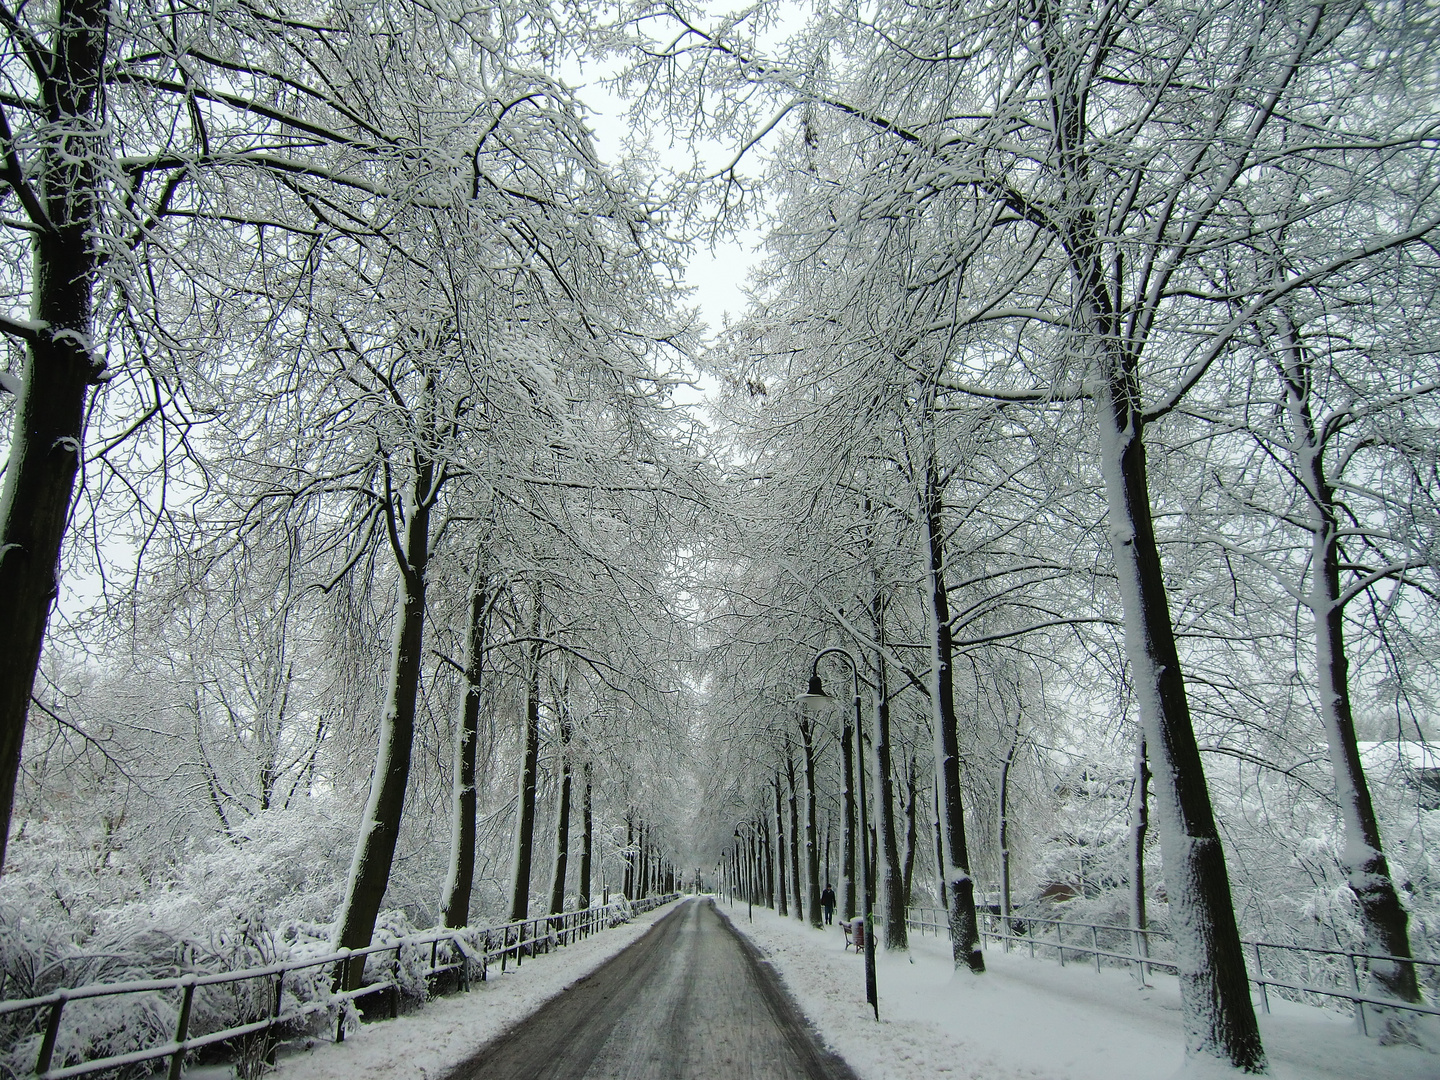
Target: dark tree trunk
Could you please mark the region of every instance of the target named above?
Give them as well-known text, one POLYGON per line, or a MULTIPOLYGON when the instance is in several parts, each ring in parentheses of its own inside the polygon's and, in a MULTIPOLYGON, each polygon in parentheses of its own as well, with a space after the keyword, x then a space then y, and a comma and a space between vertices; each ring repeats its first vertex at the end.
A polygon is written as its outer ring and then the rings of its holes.
POLYGON ((756 823, 756 827, 762 837, 762 845, 764 865, 763 874, 766 906, 774 910, 776 901, 775 888, 775 867, 774 852, 769 828, 765 819, 766 815, 762 814, 756 823))
POLYGON ((1132 927, 1140 932, 1137 942, 1141 956, 1148 956, 1148 937, 1142 932, 1147 929, 1146 890, 1144 851, 1149 825, 1149 812, 1148 793, 1151 776, 1146 756, 1146 745, 1143 730, 1138 733, 1134 766, 1134 814, 1131 833, 1131 902, 1132 927))
POLYGON ((472 591, 466 643, 465 672, 465 692, 455 746, 452 788, 452 825, 449 867, 441 903, 442 924, 448 928, 468 926, 473 879, 477 797, 475 786, 475 767, 481 699, 485 629, 492 596, 488 587, 481 585, 472 591))
POLYGON ((938 902, 941 909, 948 911, 948 899, 945 888, 944 873, 943 841, 939 810, 940 799, 939 794, 939 782, 937 777, 932 792, 934 815, 932 819, 932 833, 934 845, 938 902))
POLYGON ((58 595, 58 563, 83 447, 85 404, 104 367, 92 351, 92 297, 99 253, 91 235, 98 218, 95 163, 103 120, 103 98, 98 92, 105 59, 108 3, 103 0, 62 0, 57 6, 48 69, 30 73, 40 86, 54 143, 40 157, 42 171, 22 187, 31 223, 33 276, 30 315, 35 327, 29 334, 0 502, 0 734, 0 868, 4 863, 26 719, 51 607, 58 595))
POLYGON ((850 921, 856 916, 855 855, 857 842, 856 821, 853 731, 848 718, 842 725, 840 745, 842 763, 843 807, 840 907, 843 920, 850 921))
POLYGON ((939 788, 938 811, 942 837, 943 874, 946 890, 954 965, 964 964, 977 973, 985 971, 974 900, 974 882, 970 873, 959 766, 958 733, 954 704, 952 662, 953 651, 948 600, 945 587, 941 487, 937 467, 932 457, 926 464, 921 510, 926 536, 931 657, 930 688, 936 750, 936 771, 939 788))
POLYGON ((794 762, 788 733, 785 739, 785 767, 788 783, 788 797, 790 824, 791 876, 794 914, 797 919, 804 918, 799 853, 800 846, 799 839, 800 834, 794 762))
POLYGON ((650 863, 649 828, 646 823, 641 822, 638 829, 639 840, 638 865, 639 880, 636 886, 637 898, 643 898, 649 895, 649 875, 650 863))
POLYGON ((568 838, 570 822, 571 785, 572 777, 569 759, 570 725, 568 718, 563 716, 563 705, 560 723, 560 756, 561 774, 558 801, 555 841, 555 851, 550 902, 550 914, 559 914, 564 912, 565 887, 568 868, 568 838))
POLYGON ((905 817, 906 821, 905 844, 903 859, 903 875, 902 912, 908 912, 912 896, 913 874, 918 836, 917 823, 918 798, 917 783, 917 764, 912 752, 907 775, 906 786, 905 817))
POLYGON ((1222 1057, 1241 1069, 1263 1070, 1265 1059, 1251 998, 1226 867, 1188 707, 1153 528, 1140 419, 1132 407, 1137 393, 1130 377, 1118 370, 1110 383, 1110 398, 1102 412, 1102 449, 1109 502, 1109 535, 1121 587, 1128 655, 1145 728, 1147 751, 1158 764, 1155 775, 1166 883, 1180 932, 1180 982, 1190 1051, 1222 1057))
POLYGON ((510 922, 528 919, 536 808, 540 736, 540 669, 541 647, 539 640, 541 609, 541 595, 538 586, 535 590, 531 623, 531 642, 527 650, 524 747, 520 773, 514 850, 510 922))
MULTIPOLYGON (((884 875, 885 945, 887 950, 908 950, 908 932, 904 899, 903 871, 900 862, 895 817, 894 783, 890 744, 891 737, 887 669, 882 653, 878 649, 872 659, 876 680, 875 705, 875 763, 876 775, 875 796, 880 857, 884 875)), ((884 643, 884 620, 878 595, 872 604, 872 623, 878 643, 884 643)))
MULTIPOLYGON (((1412 957, 1407 916, 1392 878, 1359 753, 1353 717, 1344 634, 1344 605, 1340 581, 1342 558, 1334 486, 1326 468, 1324 439, 1312 409, 1312 362, 1290 315, 1282 310, 1275 318, 1280 353, 1276 367, 1286 395, 1294 471, 1306 496, 1311 547, 1311 586, 1305 602, 1311 613, 1316 655, 1317 694, 1334 776, 1336 800, 1345 837, 1340 860, 1358 905, 1365 940, 1370 950, 1398 958, 1398 962, 1370 961, 1370 979, 1381 994, 1416 1003, 1422 1001, 1414 964, 1405 962, 1412 957)), ((1386 1012, 1381 1021, 1392 1030, 1381 1037, 1386 1041, 1407 1040, 1403 1013, 1386 1012)))
POLYGON ((1008 798, 1010 773, 1019 742, 1019 730, 1020 718, 1017 704, 1016 723, 1010 744, 1001 765, 998 788, 998 821, 997 826, 1000 869, 1001 915, 1008 932, 1011 916, 1011 869, 1010 864, 1008 798))
POLYGON ((1127 277, 1121 270, 1118 250, 1106 260, 1108 237, 1092 202, 1095 170, 1108 167, 1088 155, 1095 136, 1089 126, 1084 85, 1093 43, 1084 29, 1045 3, 1034 9, 1053 120, 1048 134, 1064 209, 1057 235, 1069 265, 1074 342, 1096 383, 1093 393, 1107 503, 1107 532, 1122 604, 1127 657, 1155 779, 1165 877, 1174 925, 1187 1052, 1214 1055, 1243 1070, 1264 1071, 1265 1057, 1251 998, 1223 853, 1189 709, 1155 534, 1147 471, 1138 351, 1128 343, 1132 323, 1120 310, 1118 290, 1127 277))
POLYGON ((633 812, 627 812, 626 819, 627 833, 623 877, 622 893, 627 900, 635 899, 634 889, 636 874, 636 862, 633 812))
POLYGON ((822 928, 823 922, 820 901, 819 868, 819 855, 817 829, 817 799, 812 724, 807 720, 801 719, 799 726, 802 743, 803 770, 806 790, 806 872, 808 891, 806 910, 808 920, 813 927, 822 928))
POLYGON ((784 834, 784 822, 780 774, 777 772, 774 777, 776 853, 777 911, 780 916, 788 915, 787 889, 786 882, 786 866, 784 834))
POLYGON ((592 764, 587 759, 582 768, 582 792, 581 803, 582 825, 582 839, 578 877, 578 896, 577 905, 580 910, 588 910, 591 904, 591 875, 593 843, 592 772, 592 764))
MULTIPOLYGON (((401 822, 412 748, 415 710, 421 666, 430 511, 433 504, 434 463, 418 451, 415 455, 415 475, 407 509, 402 550, 396 553, 400 563, 398 607, 392 650, 387 704, 381 722, 377 758, 336 932, 336 947, 356 949, 368 947, 388 881, 401 822)), ((347 990, 363 984, 363 961, 347 964, 342 983, 347 990)))
MULTIPOLYGON (((1155 535, 1148 481, 1136 361, 1120 347, 1120 321, 1110 297, 1091 214, 1078 213, 1071 249, 1081 316, 1091 331, 1104 388, 1097 400, 1102 467, 1107 492, 1108 532, 1123 607, 1127 653, 1155 778, 1165 876, 1177 927, 1179 973, 1188 1052, 1215 1055, 1244 1070, 1263 1071, 1265 1058, 1251 999, 1225 862, 1189 710, 1155 535)), ((1083 124, 1076 103, 1064 103, 1069 125, 1083 124)))

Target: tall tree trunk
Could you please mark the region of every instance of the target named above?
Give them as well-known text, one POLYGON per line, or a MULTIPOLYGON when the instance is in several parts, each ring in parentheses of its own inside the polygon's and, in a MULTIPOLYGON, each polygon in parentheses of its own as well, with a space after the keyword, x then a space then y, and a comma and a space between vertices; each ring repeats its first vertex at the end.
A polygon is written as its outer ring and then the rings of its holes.
POLYGON ((571 729, 569 720, 562 705, 560 721, 560 745, 561 773, 558 797, 554 859, 550 905, 550 914, 563 914, 568 861, 568 838, 570 822, 571 784, 572 778, 569 755, 571 729))
POLYGON ((1143 955, 1148 955, 1148 938, 1143 932, 1147 929, 1146 888, 1144 861, 1144 851, 1149 825, 1149 812, 1148 793, 1151 776, 1146 755, 1146 744, 1143 729, 1138 734, 1136 745, 1133 788, 1135 805, 1131 834, 1131 911, 1133 928, 1142 932, 1139 936, 1139 944, 1143 955))
POLYGON ((857 846, 853 732, 848 716, 842 724, 840 747, 842 763, 843 807, 840 906, 842 919, 847 922, 854 919, 857 911, 855 871, 857 846))
POLYGON ((650 847, 648 823, 642 821, 639 825, 638 831, 639 837, 639 880, 636 887, 638 898, 649 896, 650 847))
MULTIPOLYGON (((874 699, 875 731, 875 798, 878 819, 876 823, 884 878, 885 946, 887 950, 908 950, 908 932, 904 900, 903 872, 900 861, 895 819, 894 783, 890 744, 890 720, 887 667, 882 653, 878 648, 871 660, 877 683, 874 699)), ((878 643, 884 643, 884 621, 879 599, 876 595, 871 608, 872 624, 878 643)))
POLYGON ((526 685, 524 731, 524 746, 519 782, 518 802, 512 866, 512 893, 510 922, 528 919, 532 867, 540 740, 540 665, 541 591, 537 585, 534 591, 531 624, 531 641, 526 652, 526 685))
MULTIPOLYGON (((429 457, 417 450, 415 454, 415 475, 407 502, 402 549, 397 552, 400 573, 387 702, 380 726, 377 755, 336 932, 335 945, 340 948, 359 949, 369 946, 376 918, 387 886, 401 822, 412 749, 415 709, 421 665, 430 513, 436 493, 432 489, 435 467, 429 457)), ((364 962, 347 963, 342 982, 347 990, 362 985, 364 962)))
POLYGON ((1225 861, 1189 711, 1153 526, 1138 389, 1133 362, 1114 355, 1119 323, 1109 307, 1099 260, 1094 258, 1085 279, 1093 322, 1109 331, 1100 333, 1098 347, 1103 356, 1104 394, 1099 403, 1102 465, 1107 492, 1109 537, 1122 599, 1127 653, 1154 773, 1167 892, 1171 896, 1188 1052, 1211 1054, 1245 1070, 1264 1071, 1265 1057, 1252 1004, 1225 861))
POLYGON ((819 868, 819 855, 817 829, 817 795, 815 781, 815 766, 812 723, 802 718, 799 724, 802 743, 802 755, 806 794, 806 864, 808 893, 806 907, 807 917, 812 927, 821 928, 823 924, 820 901, 819 868))
POLYGON ((944 872, 943 840, 940 813, 939 777, 937 777, 932 788, 932 807, 934 811, 931 824, 934 846, 938 902, 941 909, 948 911, 948 899, 945 887, 944 872))
POLYGON ((633 811, 627 811, 626 820, 627 835, 625 853, 622 889, 622 893, 627 900, 633 900, 635 896, 634 892, 636 861, 633 811))
POLYGON ((475 768, 481 699, 485 629, 493 594, 487 583, 478 582, 471 595, 469 624, 467 630, 465 664, 465 692, 457 730, 453 763, 451 832, 451 846, 447 876, 441 899, 442 924, 449 929, 468 925, 473 879, 477 797, 475 786, 475 768))
POLYGON ((904 809, 906 824, 902 882, 903 886, 902 901, 902 911, 908 912, 912 897, 913 875, 917 845, 918 789, 917 763, 912 752, 906 779, 906 795, 904 809))
POLYGON ((776 906, 775 883, 775 867, 774 852, 771 835, 766 819, 767 815, 762 812, 756 823, 756 827, 761 833, 763 840, 763 853, 764 865, 763 876, 766 898, 766 905, 773 910, 776 906))
POLYGON ((977 973, 985 971, 974 898, 974 883, 970 872, 959 767, 958 734, 953 691, 953 650, 948 599, 945 586, 941 483, 933 456, 926 461, 920 511, 926 540, 928 617, 931 658, 929 684, 936 751, 936 772, 939 788, 938 809, 942 838, 943 876, 946 888, 953 960, 956 967, 964 964, 977 973))
POLYGON ((804 918, 799 853, 800 845, 799 838, 800 834, 795 773, 792 749, 788 733, 785 737, 785 766, 788 783, 788 794, 790 825, 790 845, 793 903, 794 914, 797 919, 804 918))
MULTIPOLYGON (((1311 583, 1305 602, 1313 618, 1317 693, 1335 781, 1335 797, 1344 833, 1341 864, 1357 902, 1365 941, 1371 950, 1398 958, 1397 962, 1373 961, 1368 964, 1371 982, 1380 993, 1418 1004, 1421 996, 1408 935, 1408 917, 1393 882, 1358 749, 1351 701, 1343 617, 1345 603, 1340 584, 1341 555, 1334 489, 1324 462, 1325 446, 1311 404, 1311 361, 1289 314, 1282 311, 1275 316, 1281 345, 1278 370, 1286 395, 1294 470, 1308 501, 1311 544, 1311 583)), ((1383 1042, 1407 1038, 1403 1013, 1385 1012, 1383 1042)))
POLYGON ((784 820, 782 806, 781 776, 777 770, 774 777, 774 798, 776 846, 777 913, 782 916, 788 915, 785 845, 784 838, 784 820))
POLYGON ((998 840, 1000 871, 1000 898, 1001 914, 1006 930, 1010 931, 1012 905, 1011 890, 1011 871, 1009 841, 1009 827, 1008 802, 1010 773, 1018 746, 1021 716, 1017 698, 1016 720, 1009 746, 1001 765, 998 787, 998 840))
POLYGON ((592 763, 586 760, 582 770, 582 795, 581 802, 582 824, 582 839, 578 877, 578 896, 577 905, 580 910, 588 910, 591 904, 591 874, 593 842, 592 771, 592 763))
POLYGON ((1264 1071, 1265 1057, 1251 998, 1223 853, 1189 709, 1155 534, 1146 460, 1138 352, 1121 311, 1118 290, 1127 279, 1117 245, 1107 264, 1105 227, 1093 202, 1096 172, 1104 167, 1088 154, 1094 138, 1087 115, 1092 39, 1088 29, 1065 17, 1047 0, 1033 9, 1052 117, 1048 133, 1063 211, 1057 238, 1069 263, 1074 346, 1089 363, 1107 505, 1107 532, 1122 603, 1127 657, 1155 778, 1161 844, 1175 935, 1187 1053, 1214 1055, 1244 1070, 1264 1071))
MULTIPOLYGON (((98 218, 96 162, 104 121, 104 97, 98 92, 104 67, 109 3, 104 0, 59 0, 46 71, 30 73, 42 87, 53 144, 42 156, 42 172, 22 185, 24 204, 32 226, 31 320, 0 504, 0 751, 0 864, 3 868, 18 775, 25 724, 51 607, 59 593, 59 558, 83 447, 86 399, 105 368, 93 350, 92 297, 100 249, 91 237, 98 218)), ((10 175, 8 188, 20 179, 10 175)))

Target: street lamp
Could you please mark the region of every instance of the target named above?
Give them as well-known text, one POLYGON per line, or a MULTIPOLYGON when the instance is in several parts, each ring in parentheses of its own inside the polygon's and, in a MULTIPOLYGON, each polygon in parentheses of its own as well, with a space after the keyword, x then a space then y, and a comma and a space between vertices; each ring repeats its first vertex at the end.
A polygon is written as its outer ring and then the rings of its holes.
POLYGON ((867 1003, 871 1004, 878 1022, 878 996, 875 971, 874 923, 870 890, 870 856, 866 818, 865 773, 861 711, 860 676, 857 661, 849 651, 840 647, 828 647, 817 653, 813 661, 807 691, 798 697, 797 703, 801 709, 813 714, 828 710, 837 704, 838 700, 825 693, 818 672, 818 662, 827 655, 843 656, 850 664, 854 686, 854 722, 856 751, 861 767, 857 770, 861 866, 860 871, 860 886, 867 1003))

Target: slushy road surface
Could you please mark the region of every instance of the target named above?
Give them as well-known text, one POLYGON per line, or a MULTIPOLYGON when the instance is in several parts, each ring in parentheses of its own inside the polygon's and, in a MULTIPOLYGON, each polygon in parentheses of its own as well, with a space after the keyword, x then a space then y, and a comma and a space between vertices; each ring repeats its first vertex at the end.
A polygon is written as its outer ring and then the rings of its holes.
POLYGON ((848 1065, 818 1045, 803 1018, 754 949, 726 925, 707 898, 683 901, 639 940, 453 1071, 445 1080, 776 1080, 856 1080, 848 1065))

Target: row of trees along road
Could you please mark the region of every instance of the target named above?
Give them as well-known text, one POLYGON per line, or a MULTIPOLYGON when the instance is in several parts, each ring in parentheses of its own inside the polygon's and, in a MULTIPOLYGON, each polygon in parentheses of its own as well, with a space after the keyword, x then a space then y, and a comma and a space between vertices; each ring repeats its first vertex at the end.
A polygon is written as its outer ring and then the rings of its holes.
MULTIPOLYGON (((1194 609, 1186 579, 1165 573, 1158 522, 1182 514, 1204 552, 1271 597, 1258 619, 1298 605, 1310 628, 1290 640, 1329 747, 1348 878, 1369 948, 1400 959, 1373 967, 1377 990, 1418 1001, 1404 912, 1387 864, 1355 741, 1346 629, 1390 635, 1416 604, 1433 600, 1435 476, 1434 238, 1440 221, 1428 17, 1403 6, 1310 3, 1190 5, 1029 3, 834 5, 776 45, 777 5, 756 4, 734 19, 708 20, 675 4, 643 27, 649 54, 633 68, 655 107, 705 133, 734 132, 742 151, 709 181, 711 197, 732 212, 747 209, 749 149, 779 131, 765 179, 778 212, 761 302, 715 363, 748 407, 757 482, 800 486, 791 510, 844 498, 886 515, 911 526, 912 560, 905 579, 928 615, 929 667, 896 655, 930 697, 951 912, 971 905, 960 813, 952 684, 957 631, 977 611, 1002 609, 1012 630, 1096 610, 1062 601, 1077 572, 1116 597, 1113 618, 1123 627, 1128 684, 1142 723, 1180 964, 1188 1046, 1254 1072, 1265 1069, 1226 872, 1177 633, 1226 632, 1194 609), (969 434, 1002 460, 989 490, 975 490, 969 434), (1086 449, 1074 483, 1034 455, 1086 449), (1103 534, 1104 560, 1084 547, 1103 534)), ((847 602, 818 600, 843 543, 835 536, 797 566, 796 592, 855 648, 885 658, 887 642, 855 562, 846 565, 847 602)), ((967 911, 955 929, 957 964, 971 951, 967 911)), ((875 751, 883 746, 884 679, 878 680, 875 751)))
MULTIPOLYGON (((599 163, 574 95, 544 71, 561 43, 590 29, 545 5, 225 3, 192 10, 121 0, 1 7, 4 245, 5 418, 12 430, 0 514, 0 846, 9 836, 22 745, 67 527, 103 567, 128 540, 142 557, 123 619, 114 607, 88 626, 113 663, 117 625, 170 669, 190 737, 170 719, 161 736, 195 755, 179 769, 229 839, 244 840, 244 822, 303 792, 351 787, 368 737, 374 762, 332 943, 368 945, 392 874, 408 791, 437 792, 434 767, 417 785, 412 768, 417 717, 436 723, 439 701, 422 702, 425 681, 455 704, 450 856, 441 914, 450 926, 468 921, 475 858, 481 713, 524 700, 510 913, 528 914, 543 717, 550 716, 559 790, 552 908, 564 903, 570 784, 580 764, 583 830, 579 890, 588 903, 595 771, 604 770, 611 821, 633 803, 622 712, 664 723, 683 646, 667 585, 667 554, 706 495, 668 397, 688 327, 664 281, 675 261, 641 204, 599 163)), ((116 749, 87 733, 60 671, 45 714, 88 750, 116 749)))
MULTIPOLYGON (((675 2, 626 5, 607 28, 584 5, 266 1, 180 9, 135 0, 0 6, 0 270, 6 355, 0 409, 11 434, 0 505, 0 839, 4 887, 90 941, 160 920, 171 881, 192 901, 238 950, 300 934, 363 946, 397 909, 458 926, 474 912, 530 913, 537 845, 554 836, 548 907, 620 877, 627 891, 654 887, 691 858, 747 844, 779 906, 817 922, 819 883, 838 868, 842 913, 855 910, 861 819, 868 823, 887 947, 906 947, 905 912, 930 866, 959 964, 980 974, 976 880, 988 875, 1008 916, 1014 875, 1040 886, 1055 814, 1111 806, 1110 785, 1055 763, 1104 738, 1125 748, 1132 918, 1160 910, 1144 879, 1152 773, 1166 915, 1179 947, 1188 1050, 1263 1071, 1233 896, 1254 921, 1278 875, 1270 802, 1339 819, 1333 857, 1295 856, 1325 896, 1332 863, 1346 883, 1331 931, 1353 920, 1378 992, 1419 1000, 1405 906, 1428 897, 1420 812, 1406 875, 1393 874, 1356 738, 1357 701, 1409 718, 1433 687, 1437 549, 1436 140, 1430 13, 1405 4, 1102 2, 821 5, 792 33, 779 0, 714 20, 675 2), (640 115, 735 152, 662 209, 636 166, 604 167, 556 63, 578 49, 620 55, 640 115), (689 240, 765 211, 774 223, 752 308, 702 360, 723 387, 713 433, 674 406, 672 390, 697 344, 674 287, 689 240), (847 647, 867 688, 858 742, 848 720, 845 664, 822 669, 841 707, 832 717, 797 717, 792 702, 818 649, 847 647), (64 569, 100 580, 101 602, 45 639, 64 569), (53 857, 83 815, 93 866, 53 857), (702 623, 704 711, 685 677, 702 623)), ((100 977, 48 930, 19 947, 66 958, 47 978, 100 977)), ((1385 1014, 1385 1038, 1410 1037, 1399 1014, 1385 1014)))

